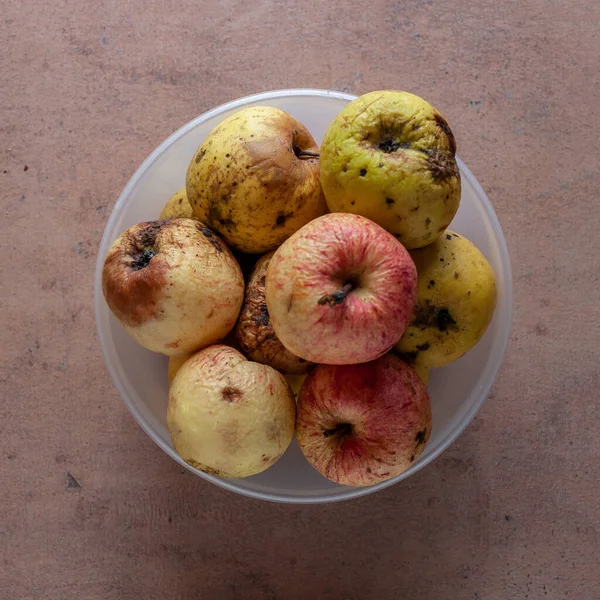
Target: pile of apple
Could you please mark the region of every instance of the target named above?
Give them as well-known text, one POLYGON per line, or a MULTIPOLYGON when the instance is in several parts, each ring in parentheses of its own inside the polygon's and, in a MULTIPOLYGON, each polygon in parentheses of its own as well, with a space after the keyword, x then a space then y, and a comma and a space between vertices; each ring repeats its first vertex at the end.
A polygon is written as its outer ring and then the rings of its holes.
POLYGON ((366 94, 347 105, 330 124, 320 149, 303 125, 281 110, 269 107, 246 108, 226 119, 208 135, 188 164, 185 187, 167 202, 159 219, 130 227, 112 244, 103 267, 103 291, 109 308, 128 333, 143 347, 169 356, 168 428, 176 451, 192 467, 224 477, 246 477, 266 470, 283 455, 294 435, 307 459, 323 476, 342 484, 364 487, 397 475, 411 466, 428 442, 432 425, 430 401, 426 386, 429 368, 443 366, 463 355, 479 341, 493 316, 496 294, 493 270, 473 243, 448 229, 460 203, 461 188, 454 135, 442 115, 423 99, 405 92, 383 91, 366 94))

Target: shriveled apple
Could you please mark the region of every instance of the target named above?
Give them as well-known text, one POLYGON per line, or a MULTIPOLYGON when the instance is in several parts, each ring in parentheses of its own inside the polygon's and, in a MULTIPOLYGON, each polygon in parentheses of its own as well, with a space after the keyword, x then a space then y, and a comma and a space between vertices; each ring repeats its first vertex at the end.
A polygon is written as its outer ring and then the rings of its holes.
POLYGON ((236 328, 236 334, 239 345, 246 356, 254 361, 269 365, 282 373, 297 374, 308 372, 313 365, 308 361, 293 354, 280 341, 274 331, 271 322, 265 296, 265 283, 267 269, 274 253, 269 253, 261 258, 257 263, 251 275, 246 288, 245 299, 236 328))
POLYGON ((110 310, 129 334, 147 349, 170 355, 182 355, 211 344, 221 339, 234 327, 243 301, 244 283, 240 268, 223 241, 205 225, 192 219, 168 219, 137 224, 126 231, 112 244, 104 263, 102 277, 103 292, 110 310))
POLYGON ((399 475, 411 466, 422 452, 430 436, 432 424, 430 400, 425 385, 412 368, 391 352, 374 361, 358 365, 345 366, 319 365, 308 375, 300 391, 297 406, 296 435, 299 446, 310 463, 324 476, 337 483, 353 486, 367 486, 399 475))
POLYGON ((167 417, 168 429, 175 448, 182 459, 192 466, 207 473, 232 478, 246 477, 264 471, 278 460, 290 444, 294 432, 295 404, 293 394, 283 375, 268 366, 249 361, 235 349, 222 345, 217 345, 201 350, 184 363, 170 386, 167 417))
POLYGON ((286 241, 275 253, 268 267, 266 278, 266 302, 274 331, 285 347, 296 355, 312 362, 330 364, 352 364, 370 361, 387 352, 399 339, 411 318, 416 291, 417 274, 414 263, 405 249, 394 237, 372 221, 358 215, 335 213, 322 216, 305 226, 286 241))

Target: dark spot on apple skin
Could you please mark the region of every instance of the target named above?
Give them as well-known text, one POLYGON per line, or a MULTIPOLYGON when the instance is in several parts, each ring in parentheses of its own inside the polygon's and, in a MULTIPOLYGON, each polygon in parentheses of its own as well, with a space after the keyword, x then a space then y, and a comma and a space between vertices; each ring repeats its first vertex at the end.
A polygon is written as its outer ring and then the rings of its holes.
POLYGON ((425 220, 425 224, 427 228, 429 227, 431 223, 431 220, 428 216, 425 220))
POLYGON ((399 149, 409 149, 411 146, 410 142, 400 142, 396 140, 390 139, 386 139, 378 144, 380 150, 387 154, 392 153, 399 149))
POLYGON ((454 272, 454 278, 457 279, 459 278, 459 276, 458 272, 454 272))
POLYGON ((390 206, 395 204, 395 200, 391 198, 387 197, 386 196, 385 203, 390 206))
POLYGON ((198 164, 202 159, 206 153, 206 150, 204 149, 200 149, 196 155, 195 159, 195 163, 198 164))
POLYGON ((451 325, 456 325, 456 321, 451 315, 447 308, 442 308, 438 310, 437 319, 437 326, 440 331, 447 331, 451 325))
POLYGON ((417 206, 410 209, 411 212, 415 212, 419 211, 420 207, 421 206, 417 206))
POLYGON ((228 229, 230 229, 234 226, 234 222, 230 219, 226 218, 219 218, 218 221, 222 226, 228 229))
POLYGON ((277 216, 275 225, 273 227, 274 229, 278 227, 282 227, 286 223, 288 219, 294 216, 294 212, 289 212, 285 213, 282 213, 277 216))
POLYGON ((420 351, 425 351, 429 349, 430 347, 430 343, 428 342, 426 342, 420 345, 417 345, 417 349, 420 351))
POLYGON ((254 321, 256 325, 260 327, 269 325, 270 318, 268 310, 267 305, 263 303, 260 305, 259 310, 254 316, 254 321))
POLYGON ((102 278, 103 294, 111 311, 119 321, 130 326, 136 326, 158 317, 160 313, 158 307, 165 291, 166 283, 166 274, 169 268, 168 264, 159 258, 156 246, 156 239, 161 229, 176 226, 177 220, 161 220, 141 223, 129 229, 122 235, 118 244, 111 247, 103 265, 102 278))
POLYGON ((452 236, 449 234, 447 234, 446 237, 447 240, 452 240, 452 236))
POLYGON ((345 172, 349 171, 348 170, 348 166, 346 165, 345 165, 342 167, 342 171, 345 172))
POLYGON ((443 181, 452 178, 458 178, 459 174, 458 167, 453 155, 435 148, 426 150, 428 167, 434 180, 439 181, 443 181))
POLYGON ((198 231, 204 235, 215 249, 219 252, 223 252, 223 248, 220 239, 213 233, 211 229, 199 222, 196 227, 197 227, 198 231))
POLYGON ((200 223, 197 226, 198 231, 200 231, 205 237, 209 238, 213 236, 213 232, 209 228, 204 225, 200 223))
POLYGON ((411 455, 410 459, 409 459, 411 463, 414 462, 415 458, 415 456, 413 455, 411 455))
POLYGON ((430 301, 426 301, 417 304, 414 310, 414 316, 411 325, 422 329, 433 327, 443 332, 455 327, 457 323, 447 307, 440 307, 432 305, 430 301))
POLYGON ((273 441, 277 440, 279 435, 279 426, 274 422, 269 422, 266 426, 265 430, 265 434, 268 440, 273 441))
POLYGON ((223 400, 230 403, 239 401, 243 395, 242 391, 232 386, 228 386, 223 389, 221 393, 223 400))
POLYGON ((131 268, 136 271, 147 267, 150 262, 155 255, 154 250, 150 249, 144 249, 141 253, 134 258, 131 263, 131 268))
POLYGON ((367 169, 363 169, 365 168, 361 169, 359 174, 360 174, 361 178, 362 177, 366 176, 367 172, 367 169))
POLYGON ((415 438, 415 442, 416 442, 418 446, 425 443, 425 442, 427 431, 426 429, 423 430, 418 432, 415 438))
POLYGON ((427 289, 430 289, 435 286, 435 280, 430 280, 428 284, 427 289))

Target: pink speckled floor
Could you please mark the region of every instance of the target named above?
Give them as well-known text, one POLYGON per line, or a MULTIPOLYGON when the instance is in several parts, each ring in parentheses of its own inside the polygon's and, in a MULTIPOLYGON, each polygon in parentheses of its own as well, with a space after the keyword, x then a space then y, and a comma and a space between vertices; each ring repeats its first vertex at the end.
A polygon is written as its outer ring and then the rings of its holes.
POLYGON ((425 0, 350 2, 203 1, 117 2, 0 0, 0 193, 3 215, 0 225, 1 336, 0 355, 0 597, 10 600, 47 599, 370 599, 469 600, 600 599, 600 498, 597 490, 600 449, 599 357, 600 303, 598 230, 600 169, 598 69, 600 6, 599 2, 425 0), (514 267, 515 313, 509 351, 490 397, 472 425, 444 455, 404 483, 357 501, 328 506, 300 507, 265 504, 225 492, 184 471, 149 440, 127 412, 106 372, 95 332, 92 298, 93 270, 101 233, 119 192, 147 154, 181 124, 217 104, 252 92, 285 87, 331 88, 359 93, 382 88, 404 88, 426 97, 446 115, 458 137, 459 152, 489 194, 505 230, 514 267))

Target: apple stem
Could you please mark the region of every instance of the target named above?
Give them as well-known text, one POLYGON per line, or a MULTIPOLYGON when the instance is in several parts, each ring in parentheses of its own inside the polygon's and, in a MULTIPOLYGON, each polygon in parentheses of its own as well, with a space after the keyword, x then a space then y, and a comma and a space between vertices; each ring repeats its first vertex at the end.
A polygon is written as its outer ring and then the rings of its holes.
POLYGON ((333 293, 322 296, 318 301, 318 305, 324 305, 326 304, 330 306, 338 305, 342 303, 348 294, 354 287, 352 283, 346 283, 341 289, 333 293))

